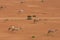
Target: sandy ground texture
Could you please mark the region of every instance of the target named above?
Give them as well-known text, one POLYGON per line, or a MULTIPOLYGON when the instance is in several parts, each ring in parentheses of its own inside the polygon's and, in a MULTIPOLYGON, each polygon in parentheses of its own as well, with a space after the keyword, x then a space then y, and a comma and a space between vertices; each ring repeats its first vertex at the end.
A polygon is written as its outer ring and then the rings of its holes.
POLYGON ((60 0, 0 0, 0 40, 60 40, 60 0), (15 26, 19 28, 21 27, 21 29, 17 31, 16 30, 14 31, 9 31, 8 29, 11 25, 15 26), (32 15, 36 15, 37 16, 31 19, 33 20, 27 20, 27 16, 34 16, 32 15), (34 19, 37 19, 37 21, 35 20, 34 22, 34 19))

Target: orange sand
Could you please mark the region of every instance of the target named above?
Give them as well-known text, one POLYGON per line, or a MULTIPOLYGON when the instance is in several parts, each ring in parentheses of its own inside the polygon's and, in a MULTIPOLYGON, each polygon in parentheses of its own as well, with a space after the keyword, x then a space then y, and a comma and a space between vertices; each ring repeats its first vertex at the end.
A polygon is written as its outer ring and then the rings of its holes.
POLYGON ((22 4, 19 2, 22 0, 0 0, 0 6, 3 6, 3 8, 0 8, 0 18, 14 17, 15 17, 19 18, 17 17, 24 18, 25 18, 29 15, 35 15, 39 18, 43 18, 43 19, 37 23, 35 25, 32 20, 30 21, 29 21, 25 19, 16 20, 12 21, 14 20, 5 21, 2 19, 0 19, 0 40, 60 40, 60 18, 57 19, 48 19, 49 17, 55 17, 53 18, 58 17, 60 17, 60 0, 44 0, 43 4, 42 2, 39 1, 41 0, 24 0, 24 3, 22 4), (15 32, 12 32, 8 31, 8 27, 11 25, 14 25, 19 27, 23 27, 21 28, 23 29, 15 32), (58 31, 49 36, 47 36, 47 33, 49 29, 57 29, 58 31), (43 17, 47 17, 47 19, 49 20, 44 20, 46 21, 42 20, 44 19, 43 17), (36 38, 34 39, 30 38, 32 37, 33 34, 36 38), (22 10, 22 9, 25 11, 20 13, 19 10, 22 10))

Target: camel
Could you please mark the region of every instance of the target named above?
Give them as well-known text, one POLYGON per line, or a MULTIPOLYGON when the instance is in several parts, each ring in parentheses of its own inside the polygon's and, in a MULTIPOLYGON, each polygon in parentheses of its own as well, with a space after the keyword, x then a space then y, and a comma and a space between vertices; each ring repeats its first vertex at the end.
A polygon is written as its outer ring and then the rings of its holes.
POLYGON ((19 28, 20 27, 10 26, 8 29, 8 31, 17 31, 21 29, 21 27, 19 28))

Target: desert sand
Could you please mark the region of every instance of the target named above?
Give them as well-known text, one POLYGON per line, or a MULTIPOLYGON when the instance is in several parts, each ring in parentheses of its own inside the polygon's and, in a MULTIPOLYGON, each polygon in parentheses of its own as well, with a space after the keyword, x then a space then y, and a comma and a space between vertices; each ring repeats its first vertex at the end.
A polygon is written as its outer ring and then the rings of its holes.
POLYGON ((60 40, 60 0, 43 0, 43 2, 40 0, 0 0, 0 40, 60 40), (33 22, 33 20, 27 20, 27 16, 29 16, 29 15, 33 16, 31 15, 35 15, 38 17, 35 17, 40 19, 42 20, 40 20, 36 23, 33 22), (13 25, 17 27, 22 27, 22 29, 17 31, 13 31, 15 32, 11 31, 10 30, 9 32, 8 27, 12 26, 10 25, 13 25), (51 29, 56 31, 54 32, 48 33, 49 30, 52 30, 51 29), (35 38, 32 38, 32 36, 35 36, 35 38), (17 19, 14 19, 15 18, 17 19), (7 19, 9 20, 6 20, 7 19))

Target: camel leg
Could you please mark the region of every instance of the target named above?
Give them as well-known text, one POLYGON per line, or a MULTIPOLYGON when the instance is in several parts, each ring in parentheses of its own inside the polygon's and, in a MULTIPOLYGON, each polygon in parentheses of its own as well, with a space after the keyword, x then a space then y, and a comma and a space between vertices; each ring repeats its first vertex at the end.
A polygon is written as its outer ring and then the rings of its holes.
POLYGON ((10 30, 13 31, 15 31, 15 29, 10 30))

